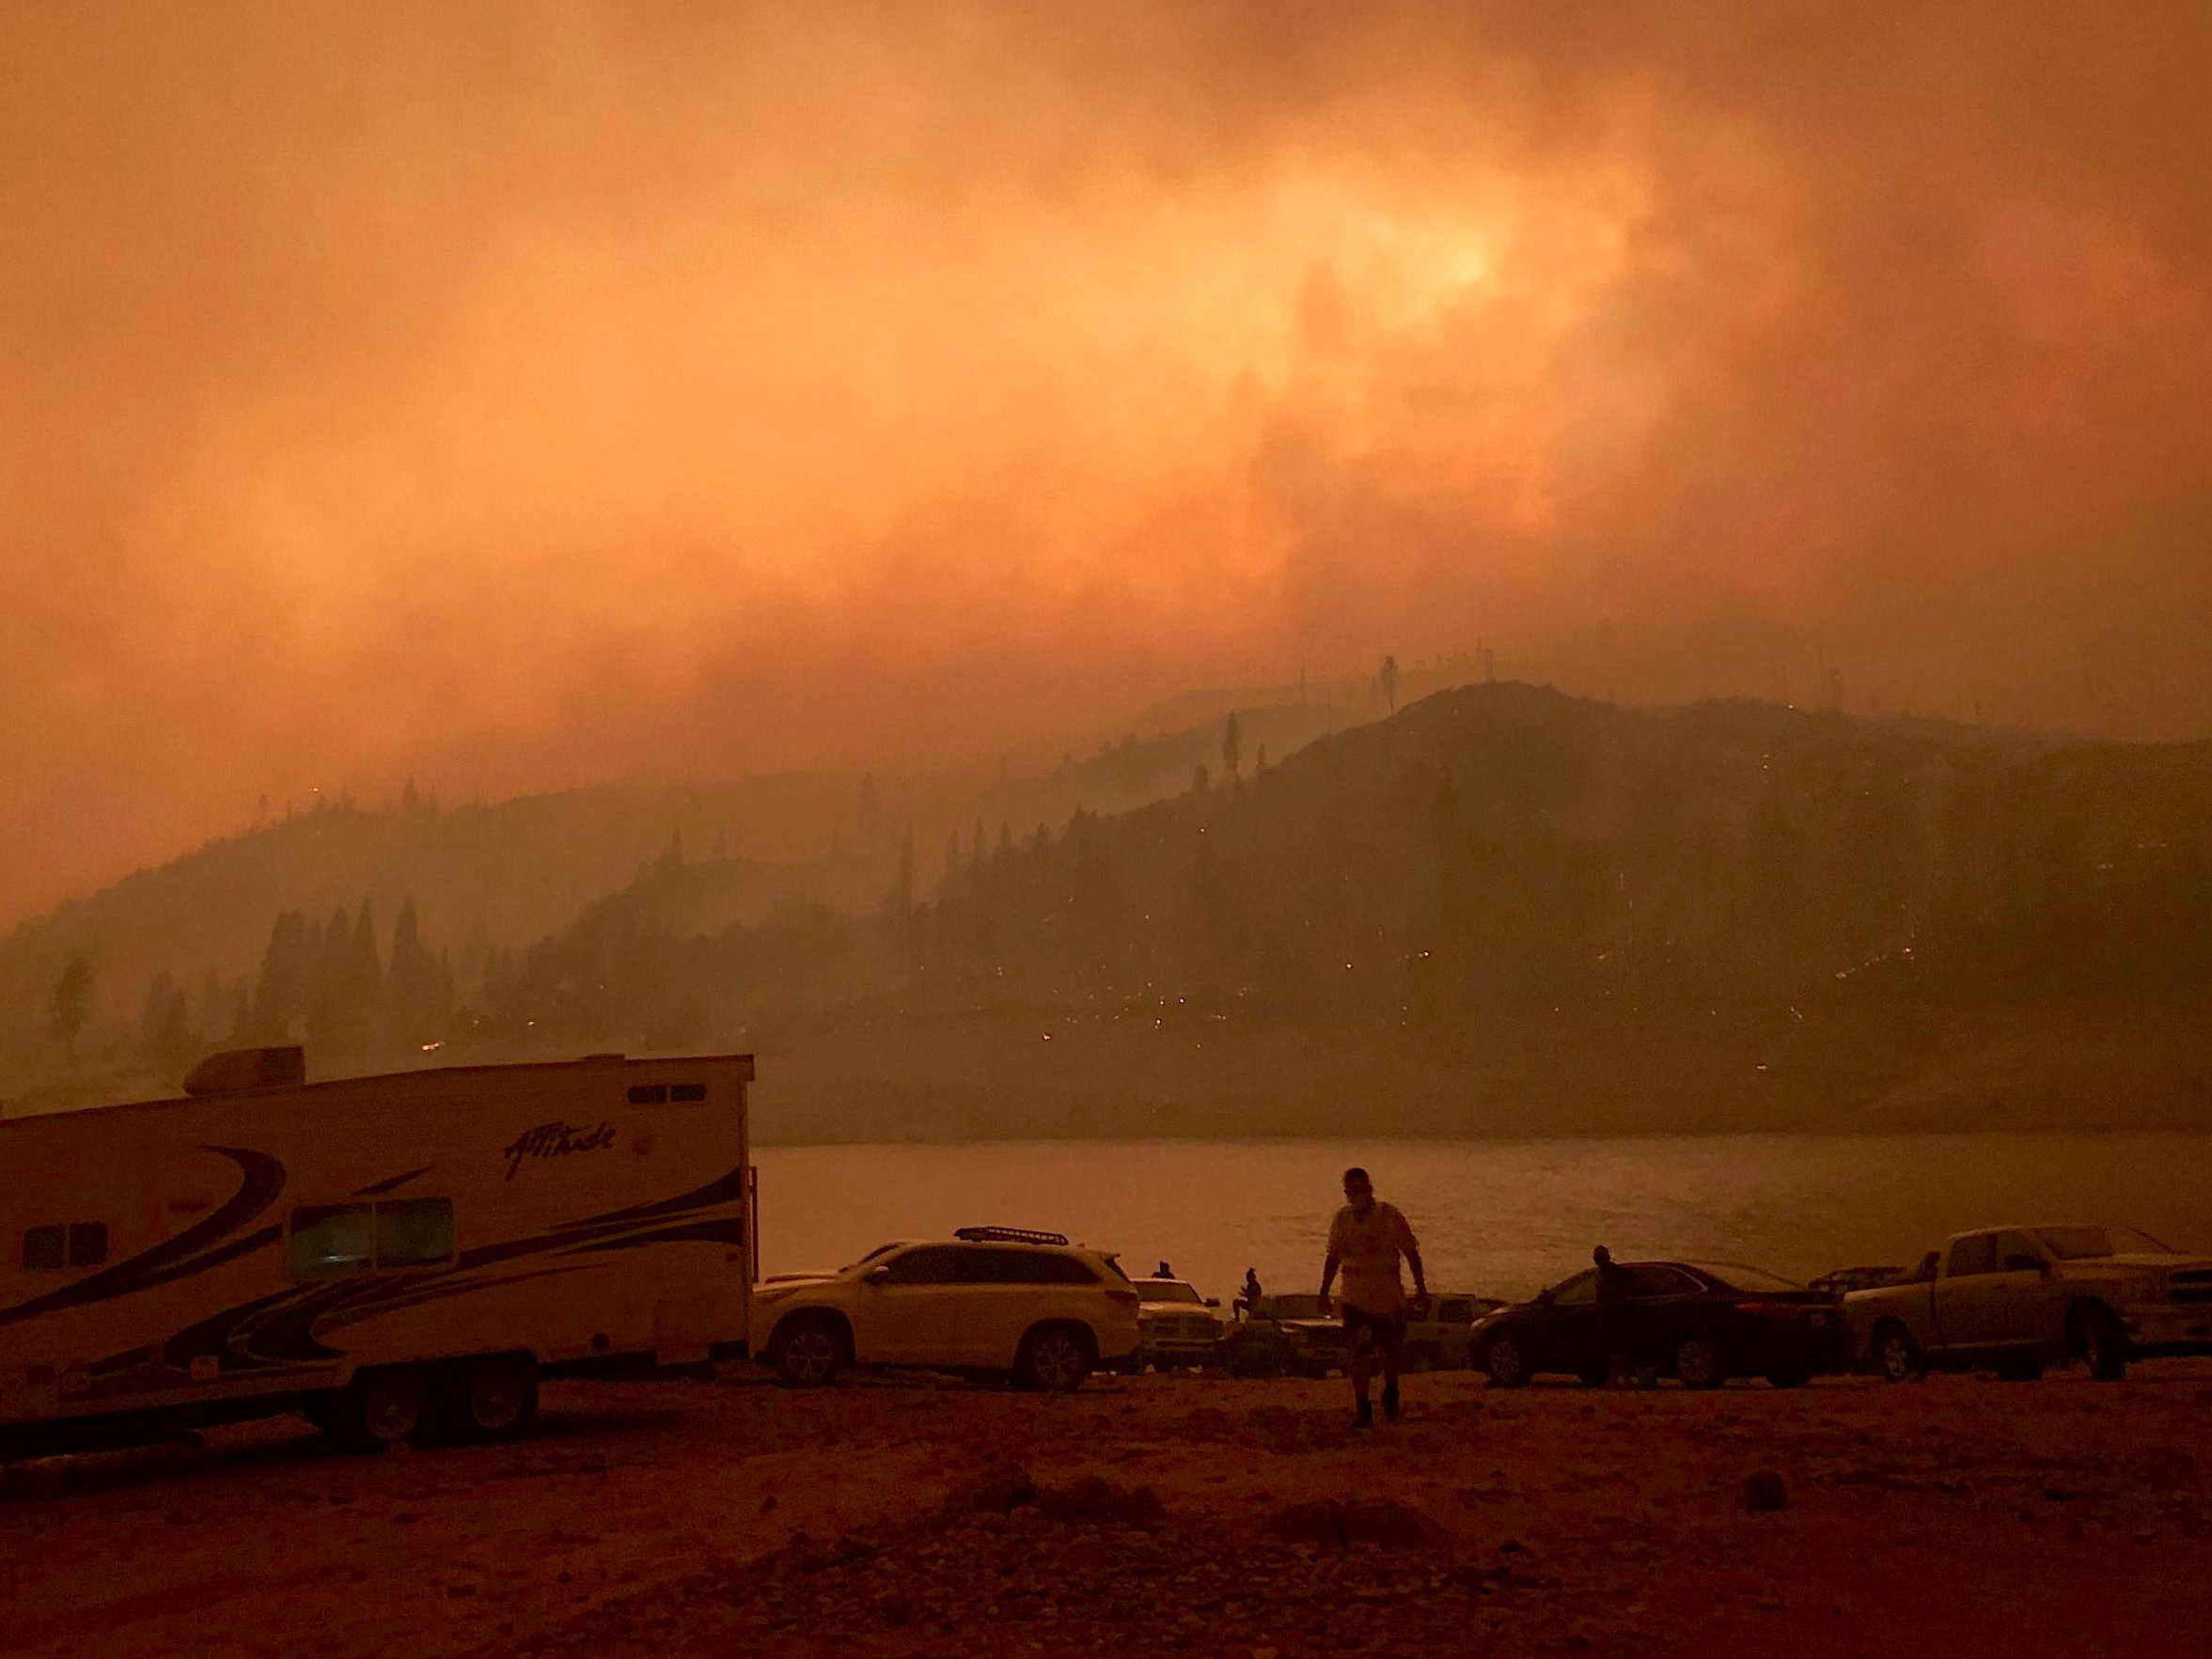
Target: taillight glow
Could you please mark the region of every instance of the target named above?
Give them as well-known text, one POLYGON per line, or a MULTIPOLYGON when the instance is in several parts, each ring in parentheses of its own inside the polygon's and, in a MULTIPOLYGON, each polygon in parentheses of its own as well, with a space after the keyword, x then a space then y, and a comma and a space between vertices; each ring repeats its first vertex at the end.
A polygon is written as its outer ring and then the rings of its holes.
POLYGON ((1735 1304, 1737 1311, 1749 1316, 1777 1321, 1787 1321, 1795 1318, 1803 1309, 1796 1304, 1753 1301, 1735 1304))
POLYGON ((1118 1306, 1135 1307, 1140 1305, 1140 1295, 1133 1290, 1127 1291, 1108 1288, 1106 1292, 1107 1299, 1118 1306))

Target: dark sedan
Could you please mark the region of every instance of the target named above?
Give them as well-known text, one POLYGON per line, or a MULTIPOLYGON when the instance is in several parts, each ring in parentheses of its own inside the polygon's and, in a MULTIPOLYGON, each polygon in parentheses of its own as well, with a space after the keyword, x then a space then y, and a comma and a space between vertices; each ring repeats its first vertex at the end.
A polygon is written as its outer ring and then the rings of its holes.
POLYGON ((1602 1327, 1595 1269, 1587 1270, 1527 1301, 1493 1313, 1476 1325, 1470 1341, 1472 1363, 1499 1386, 1518 1386, 1539 1373, 1565 1373, 1593 1385, 1607 1381, 1608 1347, 1639 1369, 1675 1377, 1689 1387, 1716 1387, 1733 1376, 1763 1376, 1778 1386, 1799 1386, 1816 1373, 1844 1369, 1849 1359, 1847 1332, 1830 1297, 1754 1268, 1724 1263, 1645 1261, 1623 1264, 1629 1276, 1614 1317, 1617 1328, 1609 1342, 1602 1327))

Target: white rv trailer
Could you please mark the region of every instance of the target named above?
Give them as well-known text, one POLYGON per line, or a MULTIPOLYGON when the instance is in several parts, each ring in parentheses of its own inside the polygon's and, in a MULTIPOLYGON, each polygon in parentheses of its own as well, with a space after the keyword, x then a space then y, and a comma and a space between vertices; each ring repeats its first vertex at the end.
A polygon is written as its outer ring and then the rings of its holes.
POLYGON ((755 1071, 750 1056, 482 1065, 306 1084, 297 1048, 213 1056, 186 1081, 186 1097, 0 1121, 0 1457, 151 1438, 179 1428, 297 1410, 365 1450, 408 1436, 420 1425, 493 1433, 521 1427, 534 1414, 538 1377, 696 1364, 745 1353, 754 1264, 746 1091, 755 1071))

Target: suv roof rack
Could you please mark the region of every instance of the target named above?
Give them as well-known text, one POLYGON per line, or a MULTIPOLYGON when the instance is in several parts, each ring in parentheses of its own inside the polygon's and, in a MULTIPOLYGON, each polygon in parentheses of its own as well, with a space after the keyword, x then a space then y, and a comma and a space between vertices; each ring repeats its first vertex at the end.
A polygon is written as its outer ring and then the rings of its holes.
POLYGON ((1071 1242, 1063 1233, 995 1226, 979 1226, 957 1229, 954 1237, 965 1242, 1005 1242, 1066 1246, 1071 1242))

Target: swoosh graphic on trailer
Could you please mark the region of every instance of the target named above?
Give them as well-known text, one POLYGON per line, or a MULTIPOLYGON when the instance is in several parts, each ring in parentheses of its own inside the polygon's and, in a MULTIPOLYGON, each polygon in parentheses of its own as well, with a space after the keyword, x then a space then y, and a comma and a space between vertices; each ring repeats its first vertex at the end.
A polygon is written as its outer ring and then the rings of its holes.
POLYGON ((90 1304, 170 1282, 231 1260, 279 1236, 275 1228, 219 1249, 212 1248, 261 1214, 281 1194, 287 1179, 283 1163, 262 1152, 223 1146, 207 1146, 204 1150, 227 1157, 241 1166, 241 1186, 214 1213, 160 1244, 85 1279, 0 1311, 0 1325, 9 1324, 60 1309, 90 1304))

